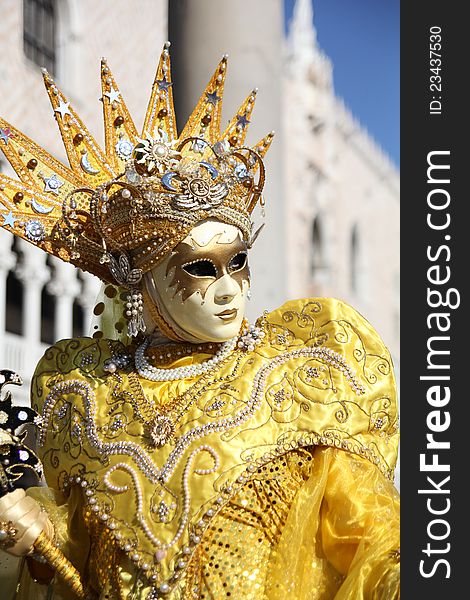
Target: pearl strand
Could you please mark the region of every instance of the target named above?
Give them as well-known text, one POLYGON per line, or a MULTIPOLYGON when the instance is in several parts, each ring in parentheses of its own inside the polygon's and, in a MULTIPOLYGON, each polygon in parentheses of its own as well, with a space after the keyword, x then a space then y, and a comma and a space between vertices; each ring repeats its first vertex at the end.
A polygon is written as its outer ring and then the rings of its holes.
MULTIPOLYGON (((191 495, 189 481, 190 472, 197 455, 203 452, 209 453, 213 460, 213 466, 207 469, 195 468, 193 473, 201 476, 208 475, 216 472, 220 465, 220 458, 216 451, 210 446, 205 444, 198 447, 192 451, 187 460, 183 475, 183 502, 182 513, 177 531, 171 540, 166 543, 162 543, 161 540, 154 535, 145 518, 143 511, 143 494, 136 471, 126 463, 122 462, 118 462, 107 470, 103 478, 104 483, 109 490, 117 494, 125 493, 131 488, 127 485, 121 485, 113 484, 110 480, 111 475, 117 470, 121 470, 126 472, 130 475, 133 485, 137 505, 136 518, 150 541, 158 548, 156 555, 157 560, 161 561, 165 558, 167 550, 177 543, 183 534, 189 519, 191 504, 191 495)), ((89 504, 96 504, 96 499, 92 503, 90 499, 89 504)))
POLYGON ((126 463, 120 462, 110 468, 105 474, 103 480, 107 487, 114 493, 119 494, 129 490, 129 486, 125 485, 119 486, 110 482, 110 477, 114 471, 119 470, 126 471, 131 477, 133 483, 137 506, 136 517, 150 541, 155 545, 159 546, 161 543, 159 539, 153 534, 143 514, 143 493, 141 489, 136 471, 126 463))
POLYGON ((212 467, 207 469, 194 469, 193 473, 204 476, 211 474, 216 472, 220 465, 220 458, 216 451, 211 446, 204 444, 192 451, 187 460, 183 475, 183 509, 180 523, 177 531, 172 540, 164 544, 159 543, 159 548, 161 556, 177 542, 183 534, 185 526, 188 522, 191 504, 191 496, 189 482, 190 471, 197 455, 202 452, 208 452, 212 457, 214 462, 212 467))
POLYGON ((145 379, 152 381, 172 381, 181 379, 190 378, 207 373, 223 360, 233 351, 237 344, 238 335, 223 343, 215 355, 210 359, 202 363, 188 366, 178 367, 172 369, 158 368, 150 364, 145 356, 145 351, 150 341, 147 337, 142 344, 136 349, 135 356, 135 365, 139 375, 145 379))

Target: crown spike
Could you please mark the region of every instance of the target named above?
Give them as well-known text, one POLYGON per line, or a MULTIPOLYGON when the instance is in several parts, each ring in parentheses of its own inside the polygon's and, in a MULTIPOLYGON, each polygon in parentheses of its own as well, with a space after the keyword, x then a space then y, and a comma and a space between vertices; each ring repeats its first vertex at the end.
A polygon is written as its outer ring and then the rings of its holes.
POLYGON ((275 133, 274 131, 271 131, 256 144, 252 149, 262 158, 265 156, 273 140, 275 133))
POLYGON ((8 226, 11 232, 20 237, 43 248, 49 253, 59 256, 60 247, 54 248, 48 239, 62 213, 62 199, 54 194, 45 194, 34 187, 13 179, 0 173, 0 226, 8 226))
POLYGON ((251 149, 243 144, 257 89, 248 96, 222 136, 219 130, 227 62, 227 54, 220 61, 180 136, 176 133, 168 42, 161 55, 144 124, 144 133, 140 139, 105 58, 101 63, 101 78, 106 148, 106 154, 97 144, 46 69, 42 70, 46 87, 71 166, 64 165, 5 121, 0 119, 0 148, 18 175, 19 181, 0 174, 0 226, 49 253, 92 273, 104 281, 119 282, 121 275, 109 269, 109 264, 124 252, 133 263, 128 285, 134 285, 134 278, 158 263, 178 244, 201 219, 209 216, 237 226, 246 240, 251 240, 252 225, 251 214, 261 197, 265 181, 265 171, 262 159, 272 141, 273 131, 251 149))
POLYGON ((106 156, 116 173, 120 173, 124 172, 126 163, 132 156, 132 151, 137 141, 138 134, 135 126, 127 107, 105 58, 101 59, 101 80, 106 156))
POLYGON ((110 179, 115 175, 103 152, 76 112, 56 85, 54 81, 47 71, 43 70, 44 82, 63 141, 70 165, 76 175, 87 182, 91 186, 96 186, 110 179))
POLYGON ((220 122, 221 118, 223 93, 227 68, 227 61, 228 55, 224 55, 218 65, 212 77, 207 85, 196 106, 189 118, 180 136, 181 140, 192 137, 198 137, 203 139, 207 142, 212 145, 219 139, 220 133, 220 122))
POLYGON ((25 135, 0 117, 0 148, 23 184, 35 189, 39 193, 44 192, 43 186, 47 178, 55 177, 62 181, 70 192, 82 182, 72 171, 25 135))
POLYGON ((171 64, 169 52, 170 42, 166 42, 162 51, 153 84, 151 94, 144 121, 141 138, 160 138, 158 130, 165 132, 171 142, 175 141, 178 137, 176 125, 176 120, 174 108, 171 75, 171 64))
POLYGON ((228 140, 231 146, 243 146, 246 137, 251 115, 255 102, 258 89, 254 88, 240 107, 236 114, 229 123, 222 136, 222 138, 228 140))

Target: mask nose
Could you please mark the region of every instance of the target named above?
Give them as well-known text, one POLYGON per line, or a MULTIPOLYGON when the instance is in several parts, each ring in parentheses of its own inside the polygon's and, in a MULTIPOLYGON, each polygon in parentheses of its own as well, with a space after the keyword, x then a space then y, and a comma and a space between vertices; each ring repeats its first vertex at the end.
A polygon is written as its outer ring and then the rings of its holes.
POLYGON ((240 293, 240 288, 237 282, 228 274, 226 274, 217 281, 216 288, 214 291, 214 301, 218 304, 227 304, 231 302, 236 295, 240 293))

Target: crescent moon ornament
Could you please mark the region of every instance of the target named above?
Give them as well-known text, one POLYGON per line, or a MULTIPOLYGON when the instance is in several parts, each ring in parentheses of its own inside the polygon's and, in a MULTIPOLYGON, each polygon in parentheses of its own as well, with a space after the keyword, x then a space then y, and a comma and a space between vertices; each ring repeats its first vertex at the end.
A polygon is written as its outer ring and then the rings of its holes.
POLYGON ((100 172, 100 170, 98 169, 94 169, 94 168, 90 163, 88 157, 88 152, 85 152, 82 156, 80 160, 80 164, 82 169, 87 173, 93 175, 94 175, 100 172))
POLYGON ((48 208, 41 204, 33 197, 31 199, 31 205, 34 211, 39 214, 47 214, 51 212, 54 208, 54 206, 48 208))
POLYGON ((161 181, 165 188, 171 191, 177 191, 177 190, 172 183, 172 179, 177 176, 179 175, 175 172, 167 172, 162 176, 161 181))
POLYGON ((208 170, 213 180, 218 176, 218 172, 216 168, 210 163, 203 161, 199 163, 208 170))

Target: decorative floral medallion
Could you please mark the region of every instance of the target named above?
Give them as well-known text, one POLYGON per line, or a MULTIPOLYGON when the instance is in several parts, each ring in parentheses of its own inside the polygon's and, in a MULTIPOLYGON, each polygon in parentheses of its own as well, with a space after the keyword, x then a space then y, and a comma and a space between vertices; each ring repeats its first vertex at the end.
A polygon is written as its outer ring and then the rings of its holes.
POLYGON ((173 206, 178 209, 186 210, 203 209, 208 209, 220 205, 228 193, 228 186, 223 182, 214 183, 207 177, 199 176, 195 176, 182 182, 182 193, 175 196, 173 200, 173 206))
POLYGON ((168 140, 167 134, 159 128, 159 137, 155 139, 148 137, 137 144, 134 149, 135 165, 138 171, 149 176, 158 173, 162 173, 174 164, 177 165, 176 161, 182 157, 178 152, 172 149, 172 145, 168 140))
POLYGON ((34 242, 39 242, 45 240, 45 230, 43 224, 39 221, 34 219, 30 219, 25 225, 25 231, 26 237, 30 240, 34 242))
POLYGON ((115 149, 120 158, 126 160, 131 159, 134 148, 132 144, 128 139, 124 138, 120 138, 116 144, 115 149))
POLYGON ((163 446, 170 441, 173 436, 175 431, 175 427, 171 419, 168 417, 160 415, 157 415, 152 425, 150 433, 150 437, 153 443, 157 447, 163 446))

